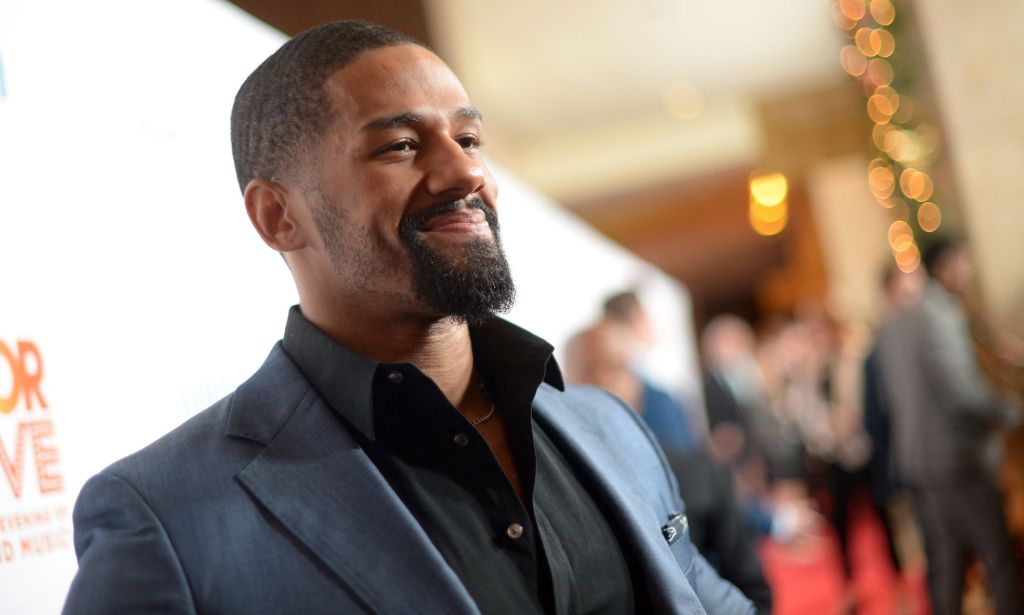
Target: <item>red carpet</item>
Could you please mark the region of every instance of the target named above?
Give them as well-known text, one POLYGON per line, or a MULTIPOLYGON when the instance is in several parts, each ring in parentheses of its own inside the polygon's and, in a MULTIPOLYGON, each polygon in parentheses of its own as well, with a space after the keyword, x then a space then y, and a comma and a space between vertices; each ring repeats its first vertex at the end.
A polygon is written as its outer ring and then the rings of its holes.
POLYGON ((845 588, 838 541, 831 528, 824 524, 816 535, 793 544, 781 545, 769 539, 763 541, 759 549, 767 578, 774 592, 774 615, 838 615, 847 613, 863 615, 929 615, 925 573, 922 565, 914 565, 901 580, 889 560, 882 526, 871 510, 864 505, 853 510, 851 525, 853 584, 845 588))

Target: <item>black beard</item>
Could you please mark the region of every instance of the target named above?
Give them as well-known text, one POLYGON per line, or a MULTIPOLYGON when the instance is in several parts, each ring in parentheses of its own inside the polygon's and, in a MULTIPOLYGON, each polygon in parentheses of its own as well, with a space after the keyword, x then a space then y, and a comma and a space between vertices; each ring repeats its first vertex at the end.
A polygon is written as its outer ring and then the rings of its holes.
POLYGON ((399 236, 409 252, 413 290, 419 300, 442 315, 473 325, 481 324, 499 312, 507 312, 514 305, 515 289, 510 269, 501 244, 497 218, 493 210, 477 197, 464 201, 456 201, 432 206, 421 212, 403 219, 399 226, 399 236), (482 211, 491 230, 494 240, 476 239, 466 242, 461 252, 452 258, 432 248, 419 231, 428 220, 437 216, 458 211, 461 207, 474 208, 482 211))

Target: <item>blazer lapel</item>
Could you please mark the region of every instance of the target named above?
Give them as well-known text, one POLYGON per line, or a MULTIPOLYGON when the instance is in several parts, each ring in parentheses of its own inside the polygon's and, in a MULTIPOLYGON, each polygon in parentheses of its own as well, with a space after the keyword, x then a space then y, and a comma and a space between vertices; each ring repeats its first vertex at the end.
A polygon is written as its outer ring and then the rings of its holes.
POLYGON ((542 386, 534 403, 535 416, 580 474, 580 478, 600 503, 604 502, 609 513, 609 521, 616 524, 642 571, 652 603, 658 612, 691 614, 705 612, 699 600, 674 558, 661 531, 671 512, 682 512, 679 504, 673 501, 666 487, 665 467, 649 441, 634 441, 646 439, 644 430, 634 424, 637 420, 628 409, 613 407, 614 401, 606 394, 593 390, 584 397, 582 389, 574 388, 575 395, 557 392, 554 388, 542 386))
MULTIPOLYGON (((478 613, 467 591, 413 517, 326 403, 306 383, 304 396, 264 449, 238 476, 239 481, 259 503, 311 551, 374 611, 389 613, 431 612, 478 613)), ((286 365, 281 365, 281 350, 276 348, 268 363, 275 359, 281 369, 293 371, 296 378, 303 378, 285 356, 286 365)))

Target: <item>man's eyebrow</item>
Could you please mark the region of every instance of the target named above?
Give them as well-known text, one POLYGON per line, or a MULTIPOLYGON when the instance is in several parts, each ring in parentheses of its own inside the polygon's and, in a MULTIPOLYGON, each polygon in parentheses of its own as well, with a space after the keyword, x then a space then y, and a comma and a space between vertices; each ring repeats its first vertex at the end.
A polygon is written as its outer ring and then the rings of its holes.
POLYGON ((455 116, 462 119, 465 119, 482 121, 482 114, 475 107, 469 106, 464 106, 456 110, 455 116))
POLYGON ((422 119, 417 113, 408 112, 375 118, 364 125, 359 132, 365 132, 395 128, 405 127, 421 123, 422 119))
MULTIPOLYGON (((375 118, 361 127, 360 132, 368 132, 413 126, 422 123, 423 120, 421 116, 413 112, 405 112, 403 113, 375 118)), ((457 108, 453 116, 462 119, 482 121, 482 114, 474 107, 470 106, 465 106, 457 108)))

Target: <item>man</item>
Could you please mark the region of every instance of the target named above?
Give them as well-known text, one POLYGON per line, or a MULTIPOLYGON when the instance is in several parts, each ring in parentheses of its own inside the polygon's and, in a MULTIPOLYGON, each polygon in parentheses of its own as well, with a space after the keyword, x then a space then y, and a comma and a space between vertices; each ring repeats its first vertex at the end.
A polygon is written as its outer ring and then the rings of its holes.
POLYGON ((889 320, 878 334, 878 367, 890 411, 894 461, 898 479, 908 487, 921 523, 928 562, 928 583, 934 610, 938 615, 960 613, 967 557, 973 553, 979 555, 985 568, 987 583, 999 615, 1024 612, 1018 591, 1019 583, 998 494, 983 452, 994 429, 1013 414, 991 389, 981 371, 971 344, 968 322, 959 299, 970 287, 974 273, 966 245, 957 240, 939 239, 925 251, 923 260, 929 279, 918 302, 889 320))
MULTIPOLYGON (((692 447, 684 451, 665 445, 664 450, 671 469, 679 481, 679 487, 687 505, 687 515, 692 541, 724 579, 732 583, 754 603, 758 613, 771 614, 771 591, 765 579, 744 514, 736 500, 731 468, 711 461, 701 447, 692 447)), ((610 391, 635 410, 645 398, 642 381, 631 366, 632 345, 631 334, 618 323, 606 318, 573 336, 566 347, 565 377, 567 382, 600 386, 610 391)))
POLYGON ((232 394, 144 450, 110 467, 87 483, 75 508, 76 545, 80 566, 65 607, 66 612, 412 613, 659 612, 747 612, 749 604, 693 551, 678 495, 661 456, 628 410, 596 390, 564 390, 548 344, 491 315, 511 305, 513 288, 496 230, 496 187, 481 158, 482 121, 456 77, 433 53, 405 35, 365 22, 339 22, 316 27, 285 44, 249 76, 237 95, 232 115, 233 153, 250 221, 266 243, 283 255, 299 289, 300 305, 291 310, 283 339, 257 373, 232 394))

